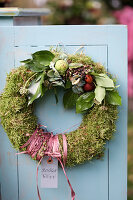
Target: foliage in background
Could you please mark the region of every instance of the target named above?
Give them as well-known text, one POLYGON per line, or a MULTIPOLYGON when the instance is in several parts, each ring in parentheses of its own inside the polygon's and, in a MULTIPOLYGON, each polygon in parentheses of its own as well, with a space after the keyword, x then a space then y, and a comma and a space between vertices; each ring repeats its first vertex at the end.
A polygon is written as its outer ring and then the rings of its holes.
POLYGON ((52 13, 48 20, 50 24, 93 24, 99 24, 104 22, 101 21, 105 21, 104 23, 106 23, 111 22, 109 23, 114 23, 114 18, 111 16, 111 12, 103 1, 82 0, 74 0, 58 1, 52 0, 54 1, 48 1, 48 5, 52 11, 52 13), (106 18, 104 17, 105 15, 106 17, 106 18))
POLYGON ((133 1, 131 0, 104 0, 104 2, 108 5, 110 9, 115 10, 117 10, 123 8, 123 7, 129 5, 127 6, 132 6, 133 8, 133 1))

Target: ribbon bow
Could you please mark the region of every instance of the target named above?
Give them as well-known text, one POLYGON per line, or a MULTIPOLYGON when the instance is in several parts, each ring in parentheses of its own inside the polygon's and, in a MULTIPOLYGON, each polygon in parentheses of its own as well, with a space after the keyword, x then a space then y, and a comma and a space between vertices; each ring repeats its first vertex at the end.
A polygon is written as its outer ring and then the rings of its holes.
POLYGON ((75 198, 75 193, 70 182, 68 178, 64 167, 66 163, 67 157, 67 143, 66 136, 63 134, 61 134, 63 139, 63 164, 61 158, 61 154, 59 150, 59 143, 58 134, 54 136, 52 132, 47 132, 46 128, 45 130, 44 130, 40 128, 42 126, 38 126, 32 135, 29 139, 24 145, 19 148, 22 148, 27 147, 27 150, 19 153, 17 154, 22 154, 24 153, 29 154, 33 159, 36 155, 36 159, 39 161, 37 167, 37 174, 36 178, 37 184, 37 191, 39 199, 40 200, 41 200, 41 198, 38 185, 38 170, 42 160, 44 156, 48 156, 53 158, 57 158, 61 165, 63 171, 66 177, 68 183, 71 190, 71 199, 74 200, 75 198))

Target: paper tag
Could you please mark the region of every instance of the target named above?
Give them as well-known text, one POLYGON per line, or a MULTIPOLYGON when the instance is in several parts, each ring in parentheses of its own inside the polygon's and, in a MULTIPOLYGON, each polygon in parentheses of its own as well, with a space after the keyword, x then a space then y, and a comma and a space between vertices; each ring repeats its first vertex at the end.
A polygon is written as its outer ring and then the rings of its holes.
POLYGON ((51 158, 51 163, 49 157, 45 156, 47 157, 44 157, 41 163, 41 188, 57 188, 58 186, 58 159, 54 158, 51 158))

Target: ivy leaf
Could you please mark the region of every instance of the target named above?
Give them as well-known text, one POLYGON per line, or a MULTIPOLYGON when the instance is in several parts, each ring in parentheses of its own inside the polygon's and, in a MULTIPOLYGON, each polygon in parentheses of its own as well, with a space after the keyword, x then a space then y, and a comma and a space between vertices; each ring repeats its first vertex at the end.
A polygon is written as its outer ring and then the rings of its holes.
POLYGON ((76 104, 77 98, 78 100, 79 95, 74 93, 72 90, 67 91, 64 95, 63 98, 63 100, 64 108, 69 109, 73 108, 76 104))
POLYGON ((118 93, 117 91, 106 91, 106 94, 105 99, 108 104, 117 105, 121 105, 121 98, 118 93))
POLYGON ((48 66, 55 56, 54 57, 54 53, 53 55, 50 51, 44 50, 43 51, 39 51, 34 53, 33 55, 32 53, 33 60, 35 60, 39 62, 41 64, 45 66, 48 66))
POLYGON ((95 88, 95 99, 101 104, 103 100, 105 97, 105 88, 98 86, 95 88))
POLYGON ((79 113, 84 113, 82 112, 86 111, 93 106, 94 102, 94 98, 95 96, 94 92, 89 92, 87 93, 86 93, 82 95, 77 99, 76 106, 76 112, 79 113))
POLYGON ((106 74, 100 74, 97 76, 95 76, 95 78, 97 85, 102 87, 109 88, 114 88, 114 84, 113 80, 109 78, 106 74))

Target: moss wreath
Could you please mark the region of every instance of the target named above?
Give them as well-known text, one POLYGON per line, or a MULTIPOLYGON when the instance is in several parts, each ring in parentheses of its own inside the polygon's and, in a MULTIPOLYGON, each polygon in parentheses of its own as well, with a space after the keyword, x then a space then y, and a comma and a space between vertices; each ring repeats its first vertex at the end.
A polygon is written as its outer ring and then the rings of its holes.
MULTIPOLYGON (((34 100, 44 95, 47 95, 47 90, 52 90, 55 94, 56 100, 58 103, 58 95, 57 88, 63 87, 65 91, 63 101, 65 109, 70 109, 76 105, 76 113, 83 113, 83 119, 81 125, 74 131, 65 134, 66 136, 68 148, 66 166, 75 166, 93 158, 100 158, 103 156, 106 142, 112 138, 116 128, 115 124, 118 116, 118 105, 121 105, 121 98, 118 93, 115 79, 111 75, 107 73, 104 67, 100 64, 96 63, 82 52, 69 55, 58 49, 54 50, 52 49, 49 51, 45 50, 36 52, 32 54, 32 58, 27 60, 22 61, 23 65, 18 68, 12 70, 7 76, 6 85, 3 92, 0 97, 0 114, 1 122, 14 148, 21 151, 25 150, 25 148, 21 149, 20 147, 26 143, 37 127, 37 118, 34 114, 33 104, 34 100)), ((63 160, 63 143, 62 136, 59 134, 60 150, 63 160)))

